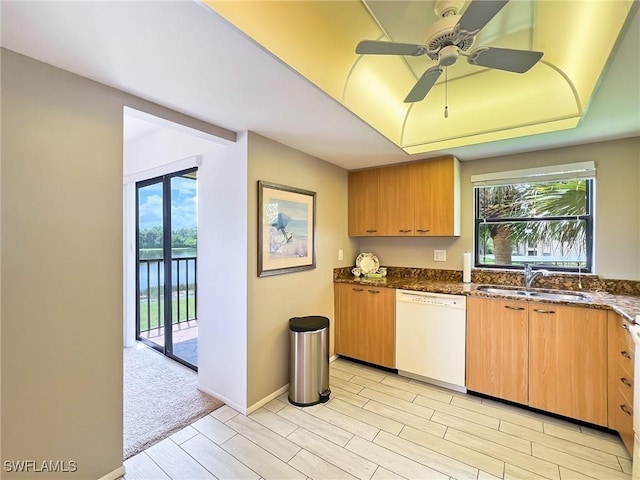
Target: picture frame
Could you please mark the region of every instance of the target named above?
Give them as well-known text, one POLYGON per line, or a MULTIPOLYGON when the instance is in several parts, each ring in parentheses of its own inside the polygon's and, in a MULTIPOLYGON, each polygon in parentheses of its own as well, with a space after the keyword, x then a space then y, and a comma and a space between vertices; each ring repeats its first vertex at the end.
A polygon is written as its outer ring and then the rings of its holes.
POLYGON ((260 180, 258 184, 258 257, 257 276, 262 277, 297 272, 316 268, 315 228, 316 210, 316 192, 260 180))

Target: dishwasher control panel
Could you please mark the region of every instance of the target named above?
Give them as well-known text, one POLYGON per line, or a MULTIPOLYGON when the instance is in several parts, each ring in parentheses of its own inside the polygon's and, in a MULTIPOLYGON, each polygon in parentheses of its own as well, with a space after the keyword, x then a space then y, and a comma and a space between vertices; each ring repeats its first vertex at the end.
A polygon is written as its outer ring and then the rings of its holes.
POLYGON ((414 303, 424 305, 440 306, 452 308, 465 308, 466 304, 466 297, 457 295, 440 294, 421 292, 397 290, 396 301, 401 302, 414 303))

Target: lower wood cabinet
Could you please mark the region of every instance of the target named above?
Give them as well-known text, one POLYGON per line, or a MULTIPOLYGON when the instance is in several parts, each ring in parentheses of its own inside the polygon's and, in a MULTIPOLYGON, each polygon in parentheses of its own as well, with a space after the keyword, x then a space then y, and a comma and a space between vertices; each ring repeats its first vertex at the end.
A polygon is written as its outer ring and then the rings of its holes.
POLYGON ((529 406, 603 426, 607 425, 607 313, 601 310, 553 304, 530 303, 529 308, 529 406))
POLYGON ((467 303, 467 389, 528 405, 532 407, 603 426, 607 426, 607 313, 602 310, 551 304, 470 297, 467 303))
POLYGON ((389 368, 395 368, 395 290, 390 288, 350 284, 334 283, 335 323, 335 353, 389 368))
POLYGON ((609 367, 608 384, 608 428, 618 431, 628 451, 633 452, 633 411, 634 389, 634 365, 635 345, 628 330, 630 323, 620 315, 610 311, 608 315, 608 363, 609 367))
POLYGON ((528 399, 528 307, 526 302, 470 297, 467 300, 467 337, 466 386, 470 390, 519 403, 526 404, 528 399))

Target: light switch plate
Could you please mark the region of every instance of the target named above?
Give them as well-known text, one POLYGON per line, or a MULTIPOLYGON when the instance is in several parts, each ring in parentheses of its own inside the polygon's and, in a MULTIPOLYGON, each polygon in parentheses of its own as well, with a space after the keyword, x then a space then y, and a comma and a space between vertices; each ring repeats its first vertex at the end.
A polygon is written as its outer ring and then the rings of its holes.
POLYGON ((339 249, 338 252, 338 261, 342 261, 344 258, 344 254, 343 249, 339 249))
POLYGON ((446 261, 446 250, 434 250, 434 261, 446 261))

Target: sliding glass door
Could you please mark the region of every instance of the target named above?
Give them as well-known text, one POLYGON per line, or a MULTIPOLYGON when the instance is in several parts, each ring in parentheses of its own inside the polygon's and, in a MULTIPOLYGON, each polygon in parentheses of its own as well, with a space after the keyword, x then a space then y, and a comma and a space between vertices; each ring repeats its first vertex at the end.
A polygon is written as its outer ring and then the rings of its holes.
POLYGON ((137 299, 136 338, 181 363, 197 369, 198 322, 197 317, 197 169, 191 169, 137 183, 136 213, 137 229, 137 299))

